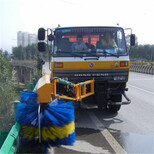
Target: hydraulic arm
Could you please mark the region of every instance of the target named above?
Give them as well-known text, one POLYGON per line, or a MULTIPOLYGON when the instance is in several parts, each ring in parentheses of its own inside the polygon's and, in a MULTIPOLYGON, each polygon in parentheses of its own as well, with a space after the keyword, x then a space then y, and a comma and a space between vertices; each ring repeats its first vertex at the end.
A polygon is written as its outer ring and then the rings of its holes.
POLYGON ((38 82, 37 86, 38 102, 36 103, 47 103, 52 101, 52 98, 56 98, 61 99, 61 98, 69 100, 77 101, 81 101, 84 98, 94 94, 94 79, 79 83, 75 84, 72 83, 68 81, 55 77, 51 79, 50 78, 48 75, 44 75, 38 82), (62 85, 71 87, 74 95, 72 97, 61 94, 61 95, 57 93, 57 83, 62 85), (88 91, 87 90, 87 84, 90 87, 88 91))

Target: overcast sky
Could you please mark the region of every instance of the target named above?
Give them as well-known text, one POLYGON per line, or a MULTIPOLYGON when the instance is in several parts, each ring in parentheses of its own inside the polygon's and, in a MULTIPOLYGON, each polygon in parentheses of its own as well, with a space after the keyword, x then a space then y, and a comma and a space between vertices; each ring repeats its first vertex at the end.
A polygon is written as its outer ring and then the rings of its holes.
POLYGON ((37 33, 38 27, 52 28, 57 27, 58 23, 62 26, 116 26, 118 22, 120 26, 124 28, 132 28, 138 39, 139 44, 154 44, 154 0, 0 0, 0 49, 7 50, 10 52, 12 47, 17 45, 17 32, 20 31, 32 33, 37 33))

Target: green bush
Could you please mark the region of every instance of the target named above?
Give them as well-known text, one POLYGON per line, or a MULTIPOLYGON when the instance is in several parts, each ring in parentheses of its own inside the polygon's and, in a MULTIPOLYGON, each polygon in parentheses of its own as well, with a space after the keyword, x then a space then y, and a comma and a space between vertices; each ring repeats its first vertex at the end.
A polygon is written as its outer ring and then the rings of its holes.
POLYGON ((14 123, 12 123, 14 119, 14 115, 13 102, 14 101, 16 97, 15 86, 13 82, 12 76, 12 72, 13 68, 10 66, 8 60, 4 59, 4 58, 1 54, 0 57, 0 131, 9 130, 12 125, 14 123))

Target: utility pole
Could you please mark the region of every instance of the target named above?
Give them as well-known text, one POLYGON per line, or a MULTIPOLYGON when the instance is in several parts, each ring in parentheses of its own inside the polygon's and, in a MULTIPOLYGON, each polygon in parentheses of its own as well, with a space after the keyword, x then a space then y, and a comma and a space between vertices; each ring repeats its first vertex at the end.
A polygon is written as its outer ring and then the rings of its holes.
POLYGON ((151 62, 153 62, 154 60, 154 45, 152 45, 151 50, 151 62))

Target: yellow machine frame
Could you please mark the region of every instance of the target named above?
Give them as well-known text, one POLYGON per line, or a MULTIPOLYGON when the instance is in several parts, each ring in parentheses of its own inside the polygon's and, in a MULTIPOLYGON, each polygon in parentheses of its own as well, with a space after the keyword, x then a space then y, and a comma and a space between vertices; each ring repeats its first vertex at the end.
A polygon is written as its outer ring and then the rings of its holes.
POLYGON ((79 84, 74 84, 73 91, 76 96, 74 97, 69 97, 65 95, 58 95, 57 92, 56 84, 59 82, 59 79, 54 79, 51 83, 51 94, 52 98, 56 98, 61 99, 61 98, 75 101, 80 101, 84 98, 94 94, 94 79, 92 80, 88 80, 90 81, 83 82, 83 87, 82 85, 78 83, 79 84), (87 93, 86 90, 86 85, 90 84, 88 85, 90 85, 90 92, 87 93))
POLYGON ((94 78, 93 80, 89 80, 81 83, 75 84, 74 83, 72 88, 75 95, 74 97, 70 97, 65 95, 58 95, 57 92, 57 82, 58 84, 60 79, 54 78, 50 83, 50 77, 47 75, 46 75, 39 79, 37 89, 38 100, 37 102, 38 104, 43 103, 48 103, 52 101, 52 98, 56 98, 61 99, 61 98, 69 100, 78 101, 80 101, 84 98, 94 94, 94 78), (90 91, 88 92, 86 91, 87 87, 87 85, 90 85, 90 91))

